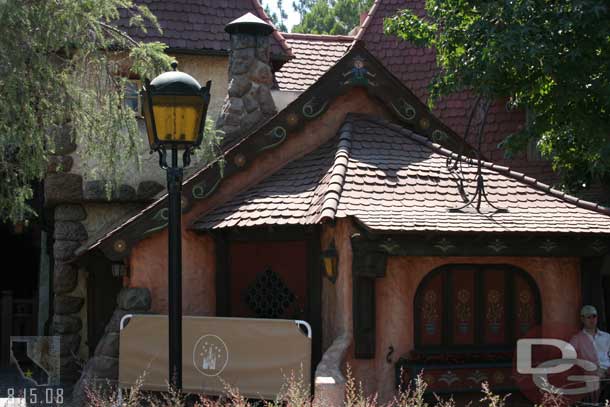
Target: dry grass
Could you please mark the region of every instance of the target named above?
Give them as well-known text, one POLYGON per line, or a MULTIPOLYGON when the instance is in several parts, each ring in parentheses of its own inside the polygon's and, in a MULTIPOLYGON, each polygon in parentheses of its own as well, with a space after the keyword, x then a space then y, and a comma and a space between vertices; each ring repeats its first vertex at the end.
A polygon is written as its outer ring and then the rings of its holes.
MULTIPOLYGON (((190 395, 186 396, 170 389, 166 392, 148 392, 142 390, 143 378, 137 381, 131 389, 123 390, 121 395, 107 386, 98 386, 87 391, 90 407, 338 407, 318 398, 314 399, 311 394, 308 381, 304 379, 303 373, 297 374, 293 372, 286 379, 285 384, 276 400, 251 400, 240 394, 240 390, 225 383, 225 394, 220 397, 212 397, 200 395, 190 395)), ((367 395, 363 389, 362 383, 357 383, 348 365, 346 374, 345 397, 343 406, 348 407, 457 407, 456 402, 451 398, 443 399, 435 395, 435 401, 431 402, 429 396, 425 396, 427 385, 420 374, 405 388, 399 390, 392 401, 385 403, 380 403, 376 395, 367 395)), ((505 407, 510 395, 501 396, 493 393, 487 382, 483 382, 481 388, 482 397, 478 405, 488 407, 505 407)), ((535 407, 563 407, 569 405, 563 397, 549 392, 543 392, 542 402, 535 407)), ((610 407, 610 403, 607 401, 599 406, 610 407)))

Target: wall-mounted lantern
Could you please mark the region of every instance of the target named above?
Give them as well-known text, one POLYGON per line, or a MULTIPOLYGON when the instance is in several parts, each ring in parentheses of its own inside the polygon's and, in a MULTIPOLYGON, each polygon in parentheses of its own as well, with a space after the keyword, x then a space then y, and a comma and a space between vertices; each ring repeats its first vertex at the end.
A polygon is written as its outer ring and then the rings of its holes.
POLYGON ((112 263, 111 269, 112 271, 112 276, 117 278, 122 277, 126 277, 127 275, 127 267, 125 264, 121 263, 112 263))
POLYGON ((328 248, 322 251, 321 257, 323 264, 325 276, 333 283, 335 283, 337 279, 338 275, 338 254, 333 240, 328 247, 328 248))

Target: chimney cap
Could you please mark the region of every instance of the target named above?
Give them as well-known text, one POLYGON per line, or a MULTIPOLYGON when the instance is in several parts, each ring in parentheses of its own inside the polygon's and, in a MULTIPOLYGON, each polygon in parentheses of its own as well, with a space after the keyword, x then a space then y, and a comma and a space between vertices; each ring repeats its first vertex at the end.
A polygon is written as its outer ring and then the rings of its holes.
POLYGON ((256 35, 269 35, 275 30, 273 26, 267 23, 261 19, 249 12, 225 25, 225 31, 230 34, 235 34, 242 33, 256 35))

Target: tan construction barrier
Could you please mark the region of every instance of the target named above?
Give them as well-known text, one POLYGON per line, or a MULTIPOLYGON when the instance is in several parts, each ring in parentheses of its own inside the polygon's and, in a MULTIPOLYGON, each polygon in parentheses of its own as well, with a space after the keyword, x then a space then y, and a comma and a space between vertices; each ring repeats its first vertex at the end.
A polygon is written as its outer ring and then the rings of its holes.
MULTIPOLYGON (((311 352, 311 334, 309 326, 302 321, 240 318, 183 317, 183 392, 216 395, 225 394, 227 384, 238 388, 242 395, 253 398, 275 399, 290 374, 301 375, 309 387, 311 352), (298 324, 306 325, 309 335, 304 333, 298 324)), ((132 387, 139 378, 143 378, 143 390, 167 391, 168 378, 168 321, 166 315, 135 315, 125 317, 121 324, 125 325, 120 334, 119 382, 122 388, 132 387)))

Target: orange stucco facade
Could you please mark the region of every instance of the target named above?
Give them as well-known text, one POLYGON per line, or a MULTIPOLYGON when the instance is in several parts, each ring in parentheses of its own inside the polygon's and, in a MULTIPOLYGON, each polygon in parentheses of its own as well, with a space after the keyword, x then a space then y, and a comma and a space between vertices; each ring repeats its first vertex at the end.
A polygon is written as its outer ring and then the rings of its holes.
MULTIPOLYGON (((201 316, 210 316, 215 315, 216 300, 215 283, 215 259, 214 241, 210 236, 200 235, 190 232, 184 232, 182 238, 182 272, 183 310, 184 315, 201 316)), ((130 260, 130 268, 131 272, 129 283, 131 287, 144 287, 150 289, 152 300, 151 311, 157 313, 167 313, 167 279, 168 275, 167 252, 167 230, 156 235, 142 241, 134 248, 130 260)))
POLYGON ((394 373, 394 365, 386 362, 386 355, 391 345, 394 349, 393 360, 408 354, 414 348, 414 299, 417 288, 424 276, 440 266, 450 264, 507 264, 521 268, 533 277, 540 291, 541 296, 542 318, 543 325, 553 323, 572 324, 575 332, 578 328, 578 312, 581 303, 580 292, 580 268, 578 259, 574 258, 508 257, 389 257, 386 277, 376 280, 376 315, 377 337, 375 359, 371 360, 347 360, 353 367, 356 376, 365 383, 370 392, 379 392, 381 398, 386 400, 393 394, 395 385, 394 373), (572 316, 567 321, 565 316, 572 316))
MULTIPOLYGON (((348 113, 368 113, 383 117, 388 115, 380 104, 368 96, 365 90, 354 88, 346 94, 336 98, 330 103, 326 112, 318 118, 310 122, 302 129, 291 134, 283 144, 260 155, 240 172, 224 179, 216 191, 209 198, 196 202, 193 208, 182 216, 183 278, 183 307, 185 315, 215 315, 215 252, 213 238, 188 229, 191 222, 210 210, 227 201, 241 191, 263 180, 288 163, 305 155, 336 135, 345 118, 348 113)), ((152 295, 152 312, 167 312, 167 229, 137 243, 132 250, 129 261, 130 267, 130 286, 150 288, 152 295)))
MULTIPOLYGON (((357 231, 350 219, 338 219, 335 225, 322 226, 321 246, 325 249, 333 238, 339 257, 339 273, 335 284, 323 278, 322 295, 322 342, 324 354, 322 362, 316 369, 316 377, 324 377, 327 391, 342 399, 343 373, 347 363, 351 366, 357 380, 361 380, 368 394, 378 392, 381 401, 389 400, 395 391, 394 362, 413 349, 413 303, 416 290, 423 277, 439 266, 455 263, 506 264, 518 267, 531 275, 540 289, 543 324, 555 322, 570 323, 577 329, 578 321, 576 313, 581 303, 580 292, 580 264, 577 258, 509 257, 389 257, 385 277, 376 280, 376 350, 374 360, 355 359, 353 355, 352 296, 352 260, 351 235, 357 231), (394 348, 391 364, 385 360, 390 345, 394 348), (574 316, 566 322, 565 316, 574 316)), ((195 203, 193 208, 182 216, 183 268, 183 309, 185 315, 215 315, 216 297, 216 262, 214 239, 208 234, 202 234, 188 229, 192 222, 210 210, 222 204, 240 192, 264 179, 288 163, 305 155, 336 135, 347 113, 370 113, 384 117, 388 113, 362 89, 354 89, 331 102, 326 113, 309 123, 301 130, 290 135, 282 145, 258 156, 242 171, 224 179, 217 190, 210 197, 195 203)), ((167 308, 167 231, 165 230, 139 242, 132 250, 130 257, 130 286, 148 288, 152 293, 152 312, 165 313, 167 308)), ((322 391, 325 384, 315 388, 322 391)))

